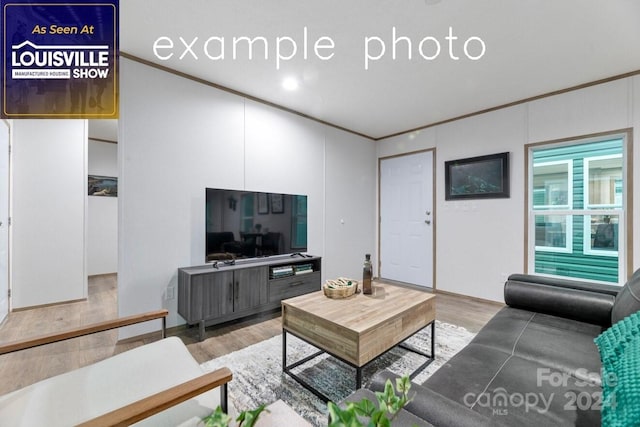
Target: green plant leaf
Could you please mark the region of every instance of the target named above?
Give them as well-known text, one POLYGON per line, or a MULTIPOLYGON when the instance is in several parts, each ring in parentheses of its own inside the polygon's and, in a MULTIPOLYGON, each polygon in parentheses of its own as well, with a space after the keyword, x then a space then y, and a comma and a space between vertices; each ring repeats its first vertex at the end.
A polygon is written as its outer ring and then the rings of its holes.
POLYGON ((376 427, 386 427, 390 426, 390 423, 386 416, 385 412, 381 410, 376 410, 372 415, 370 419, 369 426, 376 427))
POLYGON ((397 391, 402 393, 406 395, 409 391, 411 388, 411 383, 410 379, 408 375, 404 375, 401 377, 396 379, 396 387, 397 391))
POLYGON ((221 407, 219 405, 210 415, 202 419, 205 427, 227 427, 233 418, 223 412, 221 407))
POLYGON ((370 417, 377 408, 375 404, 368 399, 364 397, 360 402, 353 404, 353 406, 357 415, 370 417))
POLYGON ((369 417, 367 427, 390 427, 394 418, 401 409, 409 403, 412 399, 408 397, 408 392, 411 387, 410 377, 406 375, 396 380, 396 391, 391 380, 385 382, 384 392, 375 392, 378 407, 366 397, 359 402, 348 402, 344 410, 332 402, 328 402, 328 408, 330 416, 329 427, 361 427, 363 424, 359 417, 369 417), (390 419, 386 414, 391 414, 390 419))
POLYGON ((356 413, 355 405, 353 403, 349 403, 345 409, 340 408, 340 407, 332 402, 328 402, 328 407, 330 416, 330 420, 329 427, 362 427, 362 423, 358 419, 356 413))
POLYGON ((265 405, 263 404, 257 408, 253 410, 242 411, 236 419, 238 422, 238 426, 250 427, 254 426, 259 416, 265 409, 265 405))

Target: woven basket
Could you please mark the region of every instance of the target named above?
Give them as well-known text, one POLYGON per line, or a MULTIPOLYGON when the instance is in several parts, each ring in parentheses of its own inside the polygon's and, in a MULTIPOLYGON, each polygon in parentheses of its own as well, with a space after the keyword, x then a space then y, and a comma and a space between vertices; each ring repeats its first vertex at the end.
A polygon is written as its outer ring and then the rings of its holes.
POLYGON ((323 289, 325 296, 336 299, 345 298, 354 294, 357 290, 358 286, 358 282, 354 280, 350 279, 345 279, 353 283, 349 286, 340 287, 336 288, 330 288, 328 285, 329 280, 323 285, 323 289))

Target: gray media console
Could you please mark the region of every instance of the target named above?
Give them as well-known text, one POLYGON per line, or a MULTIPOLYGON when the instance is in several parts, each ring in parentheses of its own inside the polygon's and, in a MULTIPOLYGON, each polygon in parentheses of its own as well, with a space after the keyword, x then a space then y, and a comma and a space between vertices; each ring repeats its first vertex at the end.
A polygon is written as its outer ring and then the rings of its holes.
POLYGON ((312 256, 308 257, 292 256, 288 255, 246 260, 239 260, 232 266, 219 261, 216 268, 211 264, 178 269, 178 312, 190 326, 198 324, 200 341, 204 338, 205 327, 279 308, 282 300, 321 289, 321 257, 312 256))

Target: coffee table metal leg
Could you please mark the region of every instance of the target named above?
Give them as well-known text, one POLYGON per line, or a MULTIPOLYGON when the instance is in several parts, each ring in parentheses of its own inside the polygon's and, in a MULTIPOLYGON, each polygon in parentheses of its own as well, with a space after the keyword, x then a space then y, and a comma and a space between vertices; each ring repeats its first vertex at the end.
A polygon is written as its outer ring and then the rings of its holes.
MULTIPOLYGON (((286 361, 286 337, 287 331, 283 328, 283 372, 287 374, 296 381, 319 398, 325 402, 329 402, 330 398, 318 390, 304 379, 295 374, 292 370, 301 365, 323 354, 328 353, 323 350, 320 350, 300 360, 288 365, 286 361)), ((362 369, 336 356, 331 354, 332 356, 348 365, 353 366, 356 370, 356 376, 357 388, 361 388, 362 378, 362 369)), ((306 342, 306 340, 294 333, 291 333, 295 336, 306 342)))
POLYGON ((431 324, 431 356, 435 361, 435 322, 434 320, 431 324))
POLYGON ((404 349, 412 352, 418 354, 427 358, 427 360, 410 374, 409 377, 410 379, 414 379, 419 373, 435 360, 435 321, 430 323, 431 329, 431 341, 430 345, 431 349, 430 355, 424 352, 405 343, 405 342, 398 344, 398 346, 404 349))
POLYGON ((302 378, 293 373, 292 370, 296 367, 307 362, 312 359, 324 353, 324 351, 318 351, 313 354, 295 362, 290 365, 287 365, 286 352, 286 346, 287 348, 286 339, 287 331, 283 328, 282 345, 282 360, 283 372, 287 374, 305 388, 311 392, 319 398, 325 402, 328 402, 330 399, 325 395, 316 389, 310 384, 302 378))
MULTIPOLYGON (((292 372, 293 369, 313 359, 326 352, 321 350, 291 364, 287 366, 286 353, 286 340, 287 330, 283 329, 282 349, 283 371, 304 387, 322 400, 326 402, 330 400, 328 397, 316 389, 302 378, 292 372)), ((431 363, 435 360, 435 321, 430 323, 431 329, 431 353, 429 354, 403 343, 398 344, 398 346, 427 358, 427 360, 421 365, 410 375, 410 379, 412 379, 431 363)), ((364 365, 359 367, 333 354, 329 353, 330 355, 356 369, 356 390, 362 388, 362 370, 376 359, 391 350, 391 348, 364 365)), ((306 340, 294 333, 291 333, 295 336, 306 342, 306 340)))
POLYGON ((286 330, 283 329, 282 334, 282 367, 284 372, 286 372, 286 330))

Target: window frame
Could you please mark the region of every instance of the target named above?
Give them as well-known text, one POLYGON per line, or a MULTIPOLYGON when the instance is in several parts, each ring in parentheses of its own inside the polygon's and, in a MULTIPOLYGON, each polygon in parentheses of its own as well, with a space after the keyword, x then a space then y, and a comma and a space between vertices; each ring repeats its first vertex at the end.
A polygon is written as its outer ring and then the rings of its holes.
MULTIPOLYGON (((584 205, 585 211, 594 213, 584 215, 585 219, 583 225, 583 235, 591 235, 591 217, 607 215, 612 216, 618 216, 618 236, 622 235, 624 214, 623 210, 624 198, 624 181, 623 184, 623 203, 603 204, 590 203, 591 188, 590 187, 590 168, 587 166, 594 161, 620 158, 622 165, 622 175, 624 180, 624 152, 619 154, 585 157, 583 170, 584 194, 587 195, 584 200, 584 205)), ((614 257, 619 256, 619 249, 614 251, 594 249, 591 240, 585 238, 583 241, 583 253, 589 255, 614 257)))
POLYGON ((533 205, 533 193, 531 202, 534 218, 533 218, 535 230, 535 216, 550 215, 549 212, 553 212, 553 216, 565 216, 565 247, 555 246, 551 246, 535 245, 535 250, 539 251, 561 253, 571 253, 573 245, 573 234, 566 230, 573 230, 573 221, 572 216, 557 212, 571 211, 573 208, 573 175, 571 172, 573 169, 573 159, 562 160, 543 162, 536 164, 532 164, 533 176, 535 181, 535 167, 553 166, 562 164, 566 164, 567 168, 567 199, 568 203, 565 205, 533 205))
MULTIPOLYGON (((525 144, 524 166, 525 170, 525 196, 524 223, 525 229, 524 250, 524 272, 530 274, 576 280, 587 282, 623 285, 633 271, 633 246, 632 242, 633 230, 633 137, 633 128, 623 129, 559 139, 525 144), (618 282, 614 282, 545 273, 536 273, 535 224, 534 215, 545 211, 533 210, 533 152, 542 148, 549 148, 609 141, 615 139, 622 139, 622 163, 623 167, 622 182, 622 210, 616 210, 615 214, 620 215, 618 233, 619 237, 618 254, 618 282)), ((574 216, 603 215, 610 210, 606 209, 591 210, 575 209, 568 213, 574 216)))

